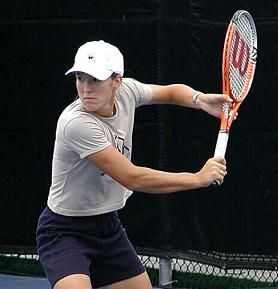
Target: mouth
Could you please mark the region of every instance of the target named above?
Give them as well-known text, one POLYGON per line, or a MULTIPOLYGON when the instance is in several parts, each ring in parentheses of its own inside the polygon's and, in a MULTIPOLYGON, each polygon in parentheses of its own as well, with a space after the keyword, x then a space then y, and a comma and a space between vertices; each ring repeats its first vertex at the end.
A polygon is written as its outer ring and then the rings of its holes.
POLYGON ((95 100, 96 102, 97 98, 93 97, 84 97, 83 100, 95 100))

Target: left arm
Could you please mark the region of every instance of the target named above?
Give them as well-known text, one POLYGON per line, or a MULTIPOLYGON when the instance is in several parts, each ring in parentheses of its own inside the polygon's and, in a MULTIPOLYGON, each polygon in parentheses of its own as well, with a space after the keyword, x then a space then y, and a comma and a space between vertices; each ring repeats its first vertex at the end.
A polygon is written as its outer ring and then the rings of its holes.
POLYGON ((186 85, 180 84, 174 84, 170 85, 163 86, 159 85, 150 85, 152 89, 153 93, 153 97, 152 101, 153 103, 168 104, 173 104, 193 108, 200 109, 216 117, 220 117, 223 109, 222 107, 225 102, 232 102, 232 99, 228 95, 220 94, 203 93, 199 94, 194 105, 192 98, 196 91, 192 88, 186 85))

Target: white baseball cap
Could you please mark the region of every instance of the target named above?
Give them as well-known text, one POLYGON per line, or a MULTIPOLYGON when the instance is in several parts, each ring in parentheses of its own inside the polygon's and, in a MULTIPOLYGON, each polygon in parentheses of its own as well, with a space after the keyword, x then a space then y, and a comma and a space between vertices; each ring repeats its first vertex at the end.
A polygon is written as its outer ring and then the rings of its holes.
POLYGON ((98 41, 94 41, 88 42, 80 46, 76 54, 74 64, 72 68, 68 70, 65 74, 66 75, 73 72, 83 72, 88 74, 100 80, 106 80, 114 73, 120 74, 122 77, 124 73, 124 62, 122 53, 120 52, 118 48, 102 40, 98 41))

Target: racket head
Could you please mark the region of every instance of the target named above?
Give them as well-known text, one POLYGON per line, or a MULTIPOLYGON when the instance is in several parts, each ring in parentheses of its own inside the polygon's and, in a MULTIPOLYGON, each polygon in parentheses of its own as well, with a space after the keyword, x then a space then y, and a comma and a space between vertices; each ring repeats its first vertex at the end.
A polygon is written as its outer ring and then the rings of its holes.
POLYGON ((223 93, 229 95, 234 100, 233 105, 225 104, 223 108, 223 114, 221 120, 221 130, 225 130, 228 131, 234 118, 234 116, 240 105, 247 95, 250 89, 254 76, 257 58, 257 34, 255 24, 253 19, 249 12, 245 10, 238 10, 233 16, 229 24, 226 35, 224 44, 222 64, 223 93))

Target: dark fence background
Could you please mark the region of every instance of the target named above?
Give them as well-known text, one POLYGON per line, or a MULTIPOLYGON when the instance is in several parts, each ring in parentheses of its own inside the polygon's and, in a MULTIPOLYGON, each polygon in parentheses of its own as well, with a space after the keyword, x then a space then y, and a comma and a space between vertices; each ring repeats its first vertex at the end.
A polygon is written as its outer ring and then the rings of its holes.
MULTIPOLYGON (((171 83, 185 83, 205 92, 221 92, 221 63, 223 43, 228 22, 237 9, 247 9, 253 16, 257 25, 258 39, 258 64, 255 79, 248 98, 240 110, 238 120, 233 125, 227 153, 228 174, 223 185, 217 189, 210 188, 167 195, 134 194, 120 214, 132 241, 137 247, 141 247, 180 252, 187 250, 210 251, 229 253, 268 254, 277 256, 278 218, 278 153, 277 149, 278 137, 277 95, 278 65, 278 2, 274 0, 232 1, 209 0, 113 1, 102 0, 80 1, 18 1, 12 0, 0 2, 1 64, 1 162, 0 245, 34 246, 36 222, 41 211, 45 207, 50 181, 52 152, 57 118, 64 107, 76 97, 73 80, 64 76, 64 72, 72 65, 76 49, 83 43, 90 40, 103 39, 118 46, 125 56, 126 76, 134 77, 143 82, 164 84, 171 83)), ((134 163, 170 171, 196 171, 213 155, 218 129, 218 121, 199 111, 164 105, 138 109, 134 133, 134 163)))

